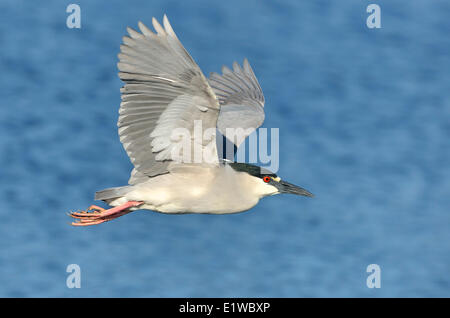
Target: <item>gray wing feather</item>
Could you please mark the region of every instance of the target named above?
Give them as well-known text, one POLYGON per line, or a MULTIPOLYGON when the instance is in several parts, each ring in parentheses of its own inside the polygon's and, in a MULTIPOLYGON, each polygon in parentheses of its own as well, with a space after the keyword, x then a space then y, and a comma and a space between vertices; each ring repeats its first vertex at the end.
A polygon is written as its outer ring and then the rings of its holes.
POLYGON ((139 21, 140 33, 130 28, 126 28, 130 36, 123 37, 118 65, 120 79, 126 83, 121 90, 122 101, 120 106, 118 123, 120 139, 134 166, 129 183, 133 184, 141 182, 149 177, 168 172, 168 166, 171 161, 170 153, 176 143, 171 138, 172 129, 183 127, 192 131, 194 120, 202 120, 202 128, 216 127, 220 105, 209 84, 196 63, 182 45, 175 34, 166 16, 164 18, 162 27, 154 17, 152 21, 156 34, 139 21))
POLYGON ((264 104, 265 102, 263 92, 247 59, 244 59, 243 68, 236 62, 233 63, 233 71, 224 65, 222 68, 222 75, 215 73, 210 74, 209 82, 221 105, 220 112, 217 124, 219 131, 238 146, 246 137, 263 123, 265 117, 264 112, 264 104), (233 135, 227 134, 226 128, 242 128, 245 132, 241 139, 235 139, 233 135))

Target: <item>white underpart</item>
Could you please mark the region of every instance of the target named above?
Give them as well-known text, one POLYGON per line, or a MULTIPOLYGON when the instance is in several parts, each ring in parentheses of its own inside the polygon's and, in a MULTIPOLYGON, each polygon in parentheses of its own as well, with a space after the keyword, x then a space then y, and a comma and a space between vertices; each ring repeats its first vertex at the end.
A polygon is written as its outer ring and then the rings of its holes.
POLYGON ((249 209, 256 205, 262 197, 279 193, 277 188, 264 182, 261 178, 254 177, 246 173, 234 171, 230 166, 202 165, 181 165, 173 168, 171 173, 158 176, 150 179, 146 182, 133 186, 131 191, 124 196, 110 203, 113 207, 129 201, 143 201, 144 205, 132 209, 146 209, 166 213, 200 213, 223 214, 241 212, 249 209))

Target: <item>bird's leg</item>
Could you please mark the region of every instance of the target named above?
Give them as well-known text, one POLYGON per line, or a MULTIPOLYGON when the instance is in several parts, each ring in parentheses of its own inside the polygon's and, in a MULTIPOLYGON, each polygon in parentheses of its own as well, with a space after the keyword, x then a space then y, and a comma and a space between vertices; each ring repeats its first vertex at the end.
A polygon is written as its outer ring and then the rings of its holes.
POLYGON ((107 210, 99 207, 95 208, 95 206, 91 206, 85 211, 76 212, 72 212, 70 215, 76 218, 88 217, 93 218, 103 217, 115 214, 119 212, 128 208, 141 205, 144 202, 134 201, 129 201, 125 203, 116 207, 108 209, 107 210), (87 212, 91 210, 97 211, 95 212, 87 212))
POLYGON ((82 226, 99 224, 116 218, 131 212, 129 208, 138 206, 144 203, 140 201, 129 201, 117 207, 107 209, 107 210, 94 206, 89 207, 87 211, 73 212, 69 215, 79 220, 78 222, 72 222, 71 224, 75 226, 82 226), (90 210, 94 210, 98 212, 86 212, 90 210))
POLYGON ((79 220, 81 221, 77 222, 73 222, 72 225, 79 226, 83 226, 100 224, 111 220, 132 212, 128 209, 120 212, 116 214, 104 217, 92 218, 84 218, 79 220))

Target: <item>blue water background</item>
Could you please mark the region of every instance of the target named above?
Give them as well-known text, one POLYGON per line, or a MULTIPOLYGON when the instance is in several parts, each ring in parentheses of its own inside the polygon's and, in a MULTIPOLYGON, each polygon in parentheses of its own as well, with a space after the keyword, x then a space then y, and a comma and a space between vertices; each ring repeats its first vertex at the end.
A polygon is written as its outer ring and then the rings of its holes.
POLYGON ((450 296, 450 20, 450 3, 446 0, 400 1, 318 1, 268 1, 264 0, 190 1, 153 0, 131 1, 73 1, 81 6, 82 28, 78 30, 65 27, 68 1, 34 1, 4 0, 0 4, 0 296, 173 297, 253 296, 302 297, 450 296), (150 26, 152 15, 161 19, 166 12, 176 32, 206 75, 247 56, 257 75, 266 96, 266 128, 280 127, 280 176, 317 194, 314 200, 286 195, 266 198, 248 213, 224 216, 198 215, 166 215, 141 210, 103 225, 89 228, 71 228, 66 212, 91 205, 95 190, 126 184, 132 167, 115 131, 121 83, 117 75, 117 53, 127 26, 137 27, 139 19, 150 26), (381 5, 382 29, 366 28, 366 6, 372 2, 381 5), (80 290, 66 288, 67 264, 80 264, 82 275, 80 290), (368 289, 366 267, 373 263, 381 266, 381 289, 368 289))

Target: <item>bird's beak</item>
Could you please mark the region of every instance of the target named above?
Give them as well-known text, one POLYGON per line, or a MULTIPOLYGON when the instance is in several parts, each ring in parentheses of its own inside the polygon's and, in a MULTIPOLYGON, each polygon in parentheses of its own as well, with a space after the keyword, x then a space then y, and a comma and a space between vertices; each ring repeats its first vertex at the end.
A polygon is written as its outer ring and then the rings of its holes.
POLYGON ((280 180, 279 183, 281 187, 279 187, 280 192, 283 193, 287 193, 305 196, 310 197, 314 197, 314 195, 305 189, 295 185, 282 180, 280 180))

